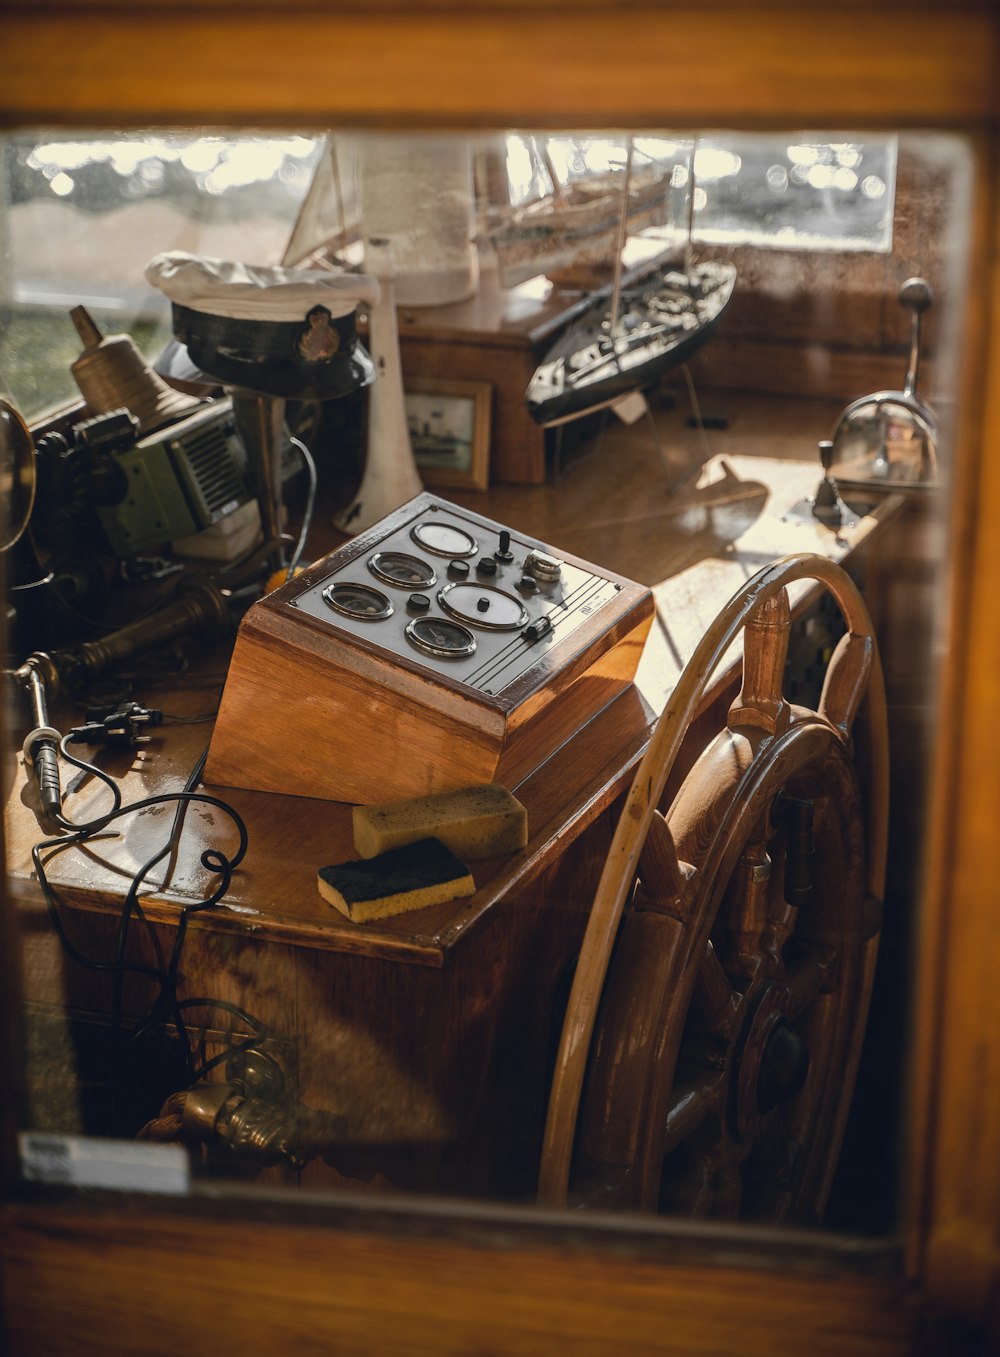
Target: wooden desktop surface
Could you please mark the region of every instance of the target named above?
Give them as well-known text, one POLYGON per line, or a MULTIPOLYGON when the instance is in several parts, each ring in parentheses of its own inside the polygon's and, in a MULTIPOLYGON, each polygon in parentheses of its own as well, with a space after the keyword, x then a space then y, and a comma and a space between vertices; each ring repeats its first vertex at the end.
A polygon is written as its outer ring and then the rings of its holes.
MULTIPOLYGON (((811 550, 841 560, 860 548, 898 507, 898 498, 886 499, 856 527, 838 536, 809 517, 788 514, 815 490, 819 466, 810 456, 832 413, 820 402, 759 400, 733 393, 716 401, 728 416, 728 428, 709 434, 710 458, 700 470, 695 465, 706 450, 700 434, 687 426, 684 402, 656 413, 659 448, 644 427, 613 424, 581 446, 555 479, 541 487, 503 487, 484 493, 450 492, 448 496, 550 543, 651 586, 658 610, 635 684, 514 789, 528 809, 530 840, 522 854, 473 864, 477 893, 469 899, 363 925, 346 920, 320 898, 314 881, 318 867, 353 857, 349 806, 227 788, 206 788, 237 808, 249 827, 250 849, 223 905, 192 919, 192 927, 440 968, 497 904, 543 872, 622 793, 644 747, 646 731, 669 696, 686 659, 721 606, 759 567, 786 553, 811 550), (667 467, 675 483, 694 466, 688 482, 672 493, 667 467)), ((136 697, 167 712, 167 722, 143 751, 104 757, 104 765, 121 780, 125 802, 180 788, 208 740, 225 673, 225 652, 201 657, 184 679, 141 684, 136 697)), ((68 904, 104 913, 118 911, 130 877, 164 839, 174 810, 165 805, 119 822, 117 835, 52 857, 48 874, 68 904)), ((142 900, 148 918, 170 923, 179 905, 202 896, 209 878, 198 862, 205 847, 236 844, 221 811, 194 807, 169 876, 142 900)), ((7 799, 8 857, 12 882, 26 901, 38 898, 31 879, 30 848, 46 831, 30 808, 31 792, 18 768, 7 799)), ((107 792, 67 775, 69 814, 85 820, 107 803, 107 792)), ((80 712, 63 711, 60 722, 78 722, 80 712)), ((739 656, 734 650, 725 667, 730 673, 739 656)), ((328 536, 320 522, 312 536, 328 536)), ((294 692, 275 699, 294 703, 294 692)))

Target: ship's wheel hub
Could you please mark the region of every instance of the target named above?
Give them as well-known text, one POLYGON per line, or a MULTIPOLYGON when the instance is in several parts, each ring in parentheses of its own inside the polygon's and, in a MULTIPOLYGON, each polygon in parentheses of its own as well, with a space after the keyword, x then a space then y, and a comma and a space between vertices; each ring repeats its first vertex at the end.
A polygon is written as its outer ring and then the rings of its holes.
POLYGON ((772 985, 764 989, 749 1022, 736 1062, 735 1085, 735 1129, 742 1138, 749 1138, 757 1134, 763 1119, 773 1108, 800 1092, 805 1082, 809 1066, 809 1051, 804 1041, 791 1025, 787 1016, 791 1003, 791 996, 785 987, 772 985))

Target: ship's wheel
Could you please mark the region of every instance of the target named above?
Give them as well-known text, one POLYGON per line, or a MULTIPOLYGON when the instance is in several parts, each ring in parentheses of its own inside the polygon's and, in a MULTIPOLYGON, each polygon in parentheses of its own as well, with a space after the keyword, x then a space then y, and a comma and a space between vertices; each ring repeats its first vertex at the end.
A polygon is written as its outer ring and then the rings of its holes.
POLYGON ((887 818, 887 748, 884 685, 867 608, 848 574, 822 557, 790 557, 761 570, 727 605, 700 643, 661 717, 625 801, 577 962, 552 1084, 539 1181, 539 1201, 662 1210, 707 1217, 816 1222, 823 1212, 840 1149, 867 1013, 880 925, 887 818), (817 710, 792 705, 781 695, 790 624, 786 585, 809 578, 826 586, 840 607, 848 630, 831 657, 817 710), (696 762, 664 815, 658 808, 682 741, 712 673, 742 629, 744 633, 743 684, 723 728, 696 762))

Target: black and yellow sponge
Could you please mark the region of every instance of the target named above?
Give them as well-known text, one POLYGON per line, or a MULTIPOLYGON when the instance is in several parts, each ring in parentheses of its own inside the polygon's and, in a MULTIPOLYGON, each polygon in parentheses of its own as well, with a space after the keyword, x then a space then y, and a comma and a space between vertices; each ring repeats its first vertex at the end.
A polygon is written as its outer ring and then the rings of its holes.
POLYGON ((356 923, 384 918, 474 894, 475 884, 468 867, 437 839, 425 838, 417 842, 365 859, 320 868, 316 880, 322 897, 356 923))

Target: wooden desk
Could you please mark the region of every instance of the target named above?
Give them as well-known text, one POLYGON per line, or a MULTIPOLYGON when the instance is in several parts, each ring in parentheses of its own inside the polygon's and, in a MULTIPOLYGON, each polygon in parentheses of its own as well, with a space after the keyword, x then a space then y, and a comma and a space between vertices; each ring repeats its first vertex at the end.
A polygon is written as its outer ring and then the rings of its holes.
MULTIPOLYGON (((659 609, 637 682, 514 790, 529 810, 530 842, 523 854, 473 865, 478 892, 470 899, 359 927, 323 903, 314 887, 317 867, 351 856, 350 810, 335 804, 228 789, 220 793, 247 821, 251 847, 223 905, 191 917, 183 955, 183 992, 236 1002, 264 1023, 305 1104, 345 1114, 349 1130, 339 1151, 307 1168, 305 1181, 388 1181, 397 1186, 530 1196, 544 1114, 548 1064, 571 969, 614 823, 615 806, 644 747, 646 733, 709 619, 756 566, 793 549, 858 560, 895 504, 891 500, 841 538, 807 519, 788 520, 787 512, 816 485, 814 463, 736 455, 714 458, 681 493, 668 497, 651 477, 647 450, 632 440, 633 480, 622 457, 584 459, 559 488, 509 490, 490 499, 491 514, 565 548, 581 548, 590 532, 590 558, 653 585, 659 609), (586 528, 584 505, 602 520, 586 528), (637 498, 635 473, 646 488, 637 498)), ((70 939, 91 958, 110 957, 127 880, 165 839, 173 811, 160 806, 121 822, 120 835, 54 856, 49 869, 70 939)), ((65 959, 31 879, 29 849, 42 833, 19 770, 7 800, 9 870, 23 909, 26 999, 49 1024, 63 1005, 89 1021, 106 1022, 109 981, 65 959)), ((209 735, 207 723, 183 724, 213 708, 224 677, 225 657, 197 666, 194 685, 150 684, 138 696, 172 718, 151 749, 107 763, 129 800, 181 787, 209 735)), ((190 810, 182 848, 168 878, 142 899, 148 927, 132 924, 130 954, 154 962, 157 947, 169 952, 180 908, 206 893, 201 851, 235 841, 220 812, 200 806, 190 810)), ((155 991, 143 977, 130 977, 123 992, 126 1020, 143 1013, 155 991)), ((71 815, 86 820, 107 798, 89 783, 68 800, 71 815)), ((227 1022, 206 1008, 198 1034, 207 1054, 217 1050, 227 1022)), ((734 677, 728 664, 705 701, 705 724, 734 677)), ((45 1125, 44 1089, 37 1088, 37 1116, 45 1125)), ((75 713, 58 718, 62 728, 80 719, 75 713)))

